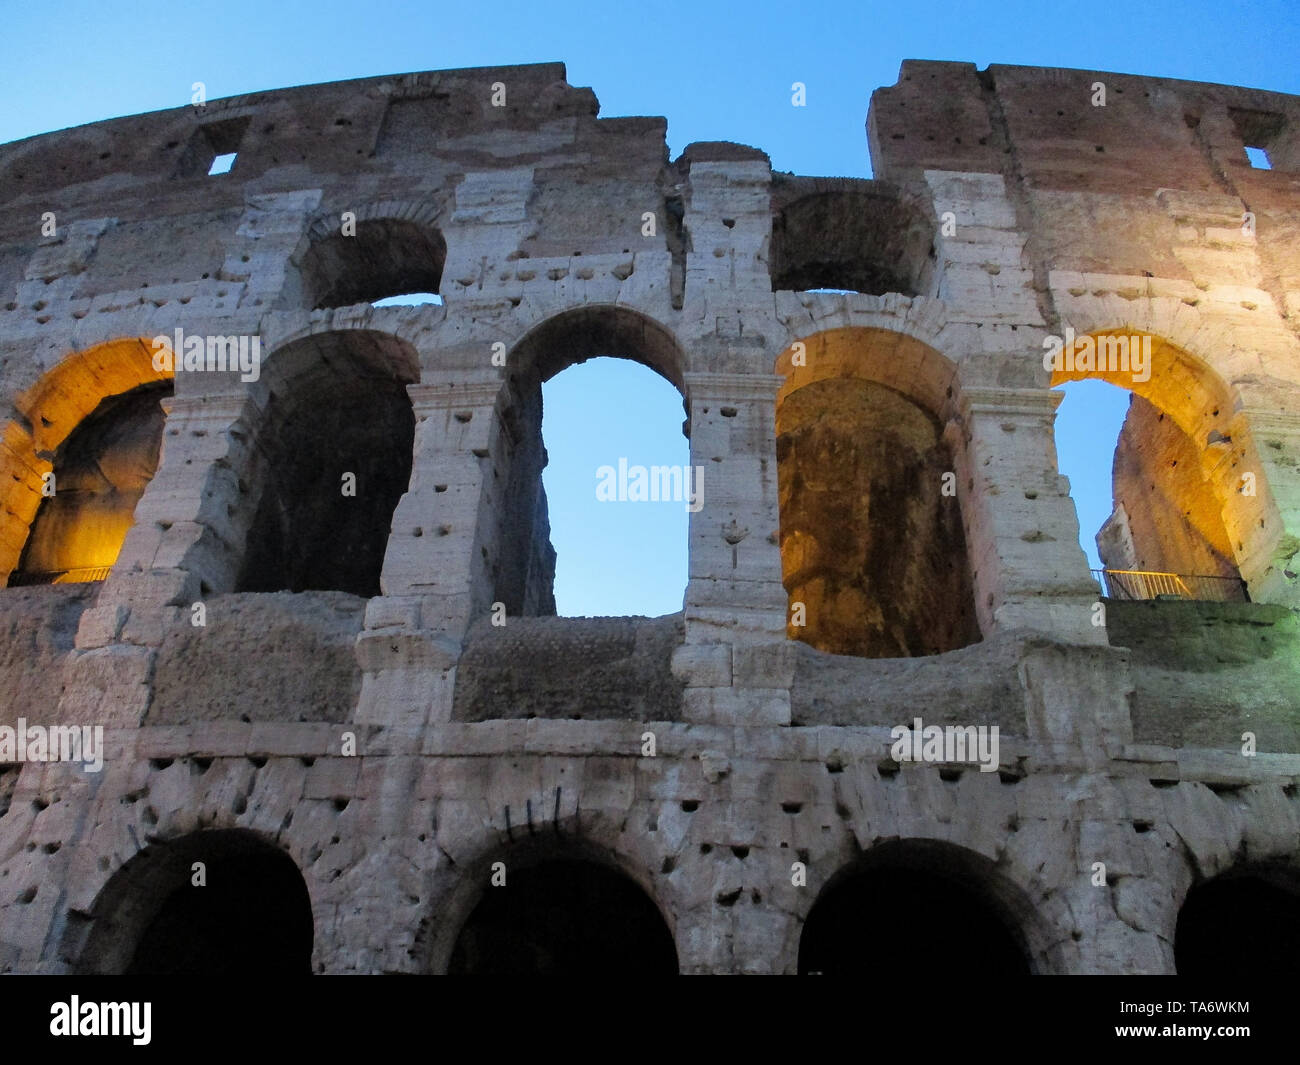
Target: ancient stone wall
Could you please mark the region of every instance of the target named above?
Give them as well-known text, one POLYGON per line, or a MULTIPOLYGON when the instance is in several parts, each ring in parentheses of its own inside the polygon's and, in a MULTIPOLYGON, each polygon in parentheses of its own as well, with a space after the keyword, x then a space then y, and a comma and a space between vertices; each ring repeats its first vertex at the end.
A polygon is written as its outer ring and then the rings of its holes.
POLYGON ((621 963, 696 972, 787 972, 840 966, 821 932, 917 887, 936 908, 957 895, 1007 945, 1006 965, 1038 972, 1173 972, 1180 910, 1190 891, 1223 875, 1292 885, 1300 865, 1294 609, 1300 605, 1300 99, 1260 91, 1091 72, 907 61, 867 116, 875 181, 776 174, 758 148, 696 143, 671 160, 662 118, 608 118, 558 64, 424 73, 268 92, 48 134, 0 147, 1 569, 14 575, 66 440, 108 398, 168 380, 161 457, 104 581, 0 589, 0 724, 103 726, 102 768, 0 754, 0 972, 108 971, 204 965, 205 950, 262 951, 287 972, 438 972, 504 964, 525 941, 529 966, 557 968, 553 893, 578 880, 584 928, 629 926, 621 963), (638 360, 679 388, 705 501, 689 522, 689 578, 681 614, 659 619, 555 619, 540 431, 540 384, 599 354, 638 360), (1056 383, 1095 376, 1132 389, 1184 435, 1251 602, 1111 602, 1090 576, 1053 440, 1056 383), (900 761, 896 729, 924 723, 1000 730, 989 763, 952 754, 900 761), (1045 339, 1068 334, 1094 346, 1150 342, 1150 370, 1044 363, 1045 339), (284 919, 240 931, 197 909, 236 881, 284 919), (442 304, 376 308, 380 297, 436 289, 442 304), (156 364, 157 336, 176 337, 179 368, 156 364), (817 549, 827 553, 814 595, 800 573, 817 549), (184 338, 202 341, 203 370, 184 363, 184 338), (1252 169, 1244 146, 1268 149, 1273 170, 1252 169), (215 155, 235 152, 229 173, 208 175, 215 155))

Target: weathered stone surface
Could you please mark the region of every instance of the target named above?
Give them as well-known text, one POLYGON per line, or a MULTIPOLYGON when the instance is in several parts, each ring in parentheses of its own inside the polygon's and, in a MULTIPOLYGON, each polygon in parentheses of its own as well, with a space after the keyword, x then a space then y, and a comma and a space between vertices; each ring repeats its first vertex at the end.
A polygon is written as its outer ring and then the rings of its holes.
POLYGON ((0 723, 12 726, 20 716, 32 721, 55 721, 62 687, 65 658, 73 649, 80 617, 93 603, 99 589, 97 584, 76 583, 7 590, 0 598, 0 666, 3 671, 0 723))
POLYGON ((622 719, 671 722, 681 718, 682 686, 670 673, 670 658, 683 637, 684 626, 680 615, 657 618, 556 618, 510 619, 500 628, 484 622, 473 630, 458 666, 453 721, 525 718, 622 719))
MULTIPOLYGON (((465 935, 499 865, 511 876, 558 861, 616 871, 659 938, 660 960, 685 972, 795 972, 818 910, 850 873, 933 877, 946 900, 975 900, 1031 972, 1171 972, 1184 902, 1220 874, 1265 871, 1280 884, 1300 868, 1300 696, 1295 608, 1300 607, 1300 99, 1253 90, 1094 72, 908 61, 867 116, 875 181, 774 173, 761 149, 709 141, 669 158, 664 118, 606 118, 559 64, 428 72, 269 92, 71 129, 0 146, 0 385, 0 575, 0 725, 104 726, 103 766, 0 756, 0 972, 126 971, 199 860, 250 892, 240 913, 271 915, 257 944, 291 938, 294 972, 461 971, 494 951, 492 935, 465 935), (576 362, 608 354, 642 362, 682 391, 692 465, 705 469, 703 504, 691 514, 683 612, 662 618, 555 618, 540 385, 576 362), (1078 518, 1054 455, 1055 384, 1090 375, 1137 395, 1115 464, 1117 487, 1137 568, 1190 567, 1240 578, 1250 602, 1101 602, 1078 542, 1078 518), (103 582, 24 587, 23 558, 52 473, 69 473, 70 443, 105 399, 170 389, 156 470, 102 448, 73 465, 71 486, 144 491, 115 501, 111 570, 103 582), (1150 337, 1151 376, 1043 365, 1044 339, 1150 337), (894 728, 923 725, 1000 729, 991 758, 894 758, 894 728), (155 367, 155 336, 201 339, 200 364, 155 367), (442 304, 376 308, 371 299, 436 290, 442 304), (1274 170, 1252 169, 1245 145, 1269 150, 1274 170), (229 174, 207 176, 215 153, 238 153, 229 174)), ((540 951, 578 939, 546 917, 525 938, 540 951)), ((574 927, 609 910, 603 886, 574 927)), ((55 548, 85 531, 73 507, 55 548)))
POLYGON ((145 725, 168 725, 207 721, 291 722, 349 721, 361 688, 361 673, 354 654, 354 639, 360 630, 366 600, 340 592, 217 596, 207 602, 206 624, 196 627, 186 615, 164 635, 154 669, 153 698, 145 725))

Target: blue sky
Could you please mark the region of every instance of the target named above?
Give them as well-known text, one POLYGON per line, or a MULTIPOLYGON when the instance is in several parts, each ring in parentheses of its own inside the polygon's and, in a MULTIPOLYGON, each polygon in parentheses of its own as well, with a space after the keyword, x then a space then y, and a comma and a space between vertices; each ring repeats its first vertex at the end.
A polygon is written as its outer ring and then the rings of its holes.
MULTIPOLYGON (((864 127, 870 92, 893 82, 904 58, 1071 67, 1239 84, 1300 94, 1300 7, 1295 0, 1148 0, 1144 3, 1058 2, 776 2, 540 3, 492 0, 476 3, 227 0, 215 5, 151 1, 11 3, 5 13, 5 52, 0 57, 0 142, 106 118, 188 104, 193 81, 205 82, 209 98, 295 85, 408 71, 546 61, 564 61, 570 83, 594 88, 604 115, 664 115, 673 156, 693 140, 734 140, 764 148, 776 169, 816 175, 871 176, 864 127), (807 84, 807 108, 789 106, 793 81, 807 84)), ((553 517, 560 560, 557 593, 561 613, 662 613, 680 609, 685 581, 685 514, 671 504, 620 507, 595 502, 593 451, 639 462, 684 462, 680 398, 646 370, 616 366, 617 378, 605 377, 605 360, 567 371, 547 387, 548 488, 555 510, 581 497, 587 510, 553 517), (613 512, 625 512, 623 532, 613 530, 613 512), (618 557, 601 563, 601 549, 611 547, 618 557)), ((1109 457, 1127 399, 1119 392, 1105 402, 1099 385, 1066 399, 1058 421, 1058 450, 1079 502, 1086 546, 1109 510, 1109 457)))

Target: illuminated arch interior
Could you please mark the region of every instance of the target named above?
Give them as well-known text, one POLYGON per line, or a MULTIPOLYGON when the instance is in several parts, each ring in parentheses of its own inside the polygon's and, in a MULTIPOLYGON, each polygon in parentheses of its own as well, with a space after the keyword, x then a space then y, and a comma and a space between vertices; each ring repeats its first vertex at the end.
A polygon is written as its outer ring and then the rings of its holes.
POLYGON ((1226 385, 1205 363, 1158 336, 1137 330, 1117 329, 1085 334, 1076 341, 1076 351, 1089 342, 1095 353, 1092 366, 1054 369, 1050 384, 1058 388, 1076 380, 1100 380, 1129 391, 1133 396, 1111 463, 1113 513, 1098 534, 1098 546, 1105 568, 1228 579, 1220 584, 1205 584, 1206 592, 1188 583, 1189 594, 1228 594, 1236 585, 1246 532, 1258 523, 1255 504, 1237 490, 1238 469, 1260 468, 1247 459, 1247 448, 1233 427, 1233 403, 1226 385), (1130 348, 1150 344, 1150 366, 1125 368, 1101 352, 1110 338, 1128 338, 1130 348))
POLYGON ((170 393, 171 372, 154 370, 150 342, 142 338, 108 342, 69 356, 15 399, 14 416, 4 425, 0 448, 0 481, 5 487, 0 523, 0 570, 10 583, 97 578, 114 562, 131 523, 132 511, 158 464, 162 422, 158 401, 170 393), (55 497, 43 494, 44 474, 54 473, 55 497))
POLYGON ((793 345, 778 360, 777 371, 787 379, 778 394, 776 422, 782 568, 789 599, 788 635, 823 651, 874 658, 908 657, 940 653, 978 641, 979 637, 953 459, 943 427, 951 413, 955 366, 932 348, 910 337, 880 329, 846 328, 822 332, 793 345))

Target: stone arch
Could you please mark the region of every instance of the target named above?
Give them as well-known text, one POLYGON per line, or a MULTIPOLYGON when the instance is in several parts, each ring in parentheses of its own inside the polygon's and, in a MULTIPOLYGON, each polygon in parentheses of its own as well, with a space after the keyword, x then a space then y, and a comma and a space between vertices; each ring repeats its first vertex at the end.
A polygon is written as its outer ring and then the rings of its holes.
POLYGON ((446 242, 437 223, 440 213, 435 205, 422 201, 384 202, 363 205, 355 210, 355 234, 344 236, 339 211, 321 212, 314 219, 291 261, 298 269, 301 305, 311 309, 346 306, 413 292, 439 292, 447 254, 446 242))
POLYGON ((954 331, 960 332, 962 327, 954 327, 948 322, 947 308, 943 301, 925 296, 905 297, 894 292, 879 296, 859 293, 782 292, 774 295, 777 319, 786 326, 785 334, 779 342, 784 350, 803 337, 816 333, 843 328, 867 328, 908 337, 931 348, 954 364, 959 358, 961 341, 954 331))
POLYGON ((1179 907, 1173 943, 1177 975, 1220 979, 1300 977, 1300 872, 1293 865, 1251 862, 1233 866, 1217 875, 1194 881, 1179 907))
POLYGON ((379 595, 379 577, 390 530, 392 513, 409 484, 413 458, 414 418, 407 386, 419 380, 418 354, 411 344, 393 335, 367 329, 313 331, 280 345, 268 354, 259 380, 251 386, 245 421, 254 437, 253 458, 244 479, 248 491, 246 545, 234 583, 238 591, 339 590, 367 596, 379 595), (344 474, 355 475, 355 495, 345 494, 344 474))
POLYGON ((1124 389, 1134 396, 1115 456, 1115 478, 1116 510, 1101 536, 1121 546, 1110 547, 1112 557, 1130 562, 1107 568, 1152 570, 1245 580, 1253 598, 1266 598, 1261 582, 1278 552, 1285 527, 1247 420, 1239 409, 1232 389, 1208 361, 1162 336, 1134 326, 1122 325, 1076 335, 1072 349, 1056 359, 1049 373, 1053 388, 1074 380, 1100 380, 1124 389), (1146 548, 1130 545, 1134 518, 1146 548), (1119 483, 1121 472, 1134 483, 1126 491, 1119 483), (1250 493, 1243 491, 1245 471, 1251 473, 1250 493), (1144 557, 1159 564, 1137 565, 1144 557), (1183 566, 1214 571, 1193 573, 1183 566))
POLYGON ((540 481, 545 455, 541 434, 542 412, 541 385, 565 369, 599 356, 625 358, 645 366, 671 382, 683 396, 684 410, 687 397, 685 353, 670 330, 643 313, 612 305, 592 305, 563 311, 534 325, 507 352, 507 378, 498 397, 494 445, 490 450, 496 466, 496 480, 503 488, 487 510, 487 520, 480 522, 475 558, 489 558, 483 584, 492 590, 476 608, 481 612, 492 602, 504 602, 508 614, 553 614, 554 551, 550 543, 545 494, 540 481))
POLYGON ((151 384, 171 382, 173 372, 154 369, 152 342, 143 338, 124 338, 104 342, 66 357, 13 399, 11 416, 0 432, 0 484, 5 485, 3 507, 0 513, 0 575, 7 579, 17 566, 41 501, 42 475, 52 470, 61 448, 77 428, 105 401, 151 384))
POLYGON ((150 843, 116 871, 95 897, 80 943, 68 943, 66 952, 76 973, 233 974, 246 972, 251 968, 281 975, 307 975, 310 971, 315 926, 307 883, 292 858, 257 833, 244 829, 208 829, 150 843), (196 863, 201 863, 206 886, 195 887, 196 863))
MULTIPOLYGON (((575 814, 539 828, 536 833, 516 832, 513 839, 482 841, 467 862, 463 857, 430 904, 437 922, 425 921, 417 937, 417 952, 422 955, 429 972, 445 973, 457 967, 464 972, 465 952, 457 953, 458 944, 492 891, 510 891, 511 877, 524 877, 523 890, 539 887, 538 882, 529 883, 528 872, 561 864, 598 870, 603 874, 594 886, 598 895, 603 888, 624 888, 610 903, 639 906, 638 922, 648 936, 637 936, 637 941, 655 951, 658 964, 667 965, 664 951, 670 951, 673 970, 679 965, 674 917, 645 866, 605 840, 617 834, 617 826, 603 824, 599 815, 583 814, 581 827, 575 814), (505 865, 506 887, 492 887, 491 880, 496 862, 505 865)), ((552 885, 540 884, 540 890, 549 890, 552 885)))
POLYGON ((660 374, 686 396, 686 356, 673 331, 643 312, 612 304, 591 304, 559 311, 533 324, 508 350, 507 367, 511 379, 536 378, 541 384, 569 367, 601 355, 614 355, 635 361, 660 374))
POLYGON ((1300 384, 1300 340, 1281 329, 1267 337, 1278 349, 1267 365, 1257 345, 1259 333, 1247 334, 1255 343, 1248 347, 1240 344, 1241 332, 1233 323, 1209 317, 1198 308, 1177 297, 1147 297, 1129 300, 1114 293, 1101 297, 1089 296, 1069 301, 1063 311, 1063 327, 1072 326, 1077 335, 1108 332, 1149 333, 1212 369, 1219 379, 1236 391, 1264 373, 1269 379, 1300 384))
POLYGON ((830 289, 847 290, 876 295, 892 292, 914 297, 924 289, 930 270, 936 227, 930 207, 886 182, 841 178, 774 177, 770 268, 772 291, 830 289))
POLYGON ((830 876, 804 915, 800 932, 798 971, 843 974, 887 964, 894 975, 930 972, 940 963, 950 975, 964 967, 971 976, 992 977, 1050 970, 1055 935, 1022 886, 1009 878, 992 859, 961 846, 936 839, 906 838, 879 842, 830 876), (941 926, 936 936, 926 924, 927 915, 941 926))
POLYGON ((777 399, 777 451, 783 573, 790 600, 787 635, 825 651, 869 657, 907 657, 938 653, 977 642, 980 638, 956 472, 960 437, 947 429, 957 410, 957 366, 936 349, 908 335, 866 326, 823 330, 794 343, 777 359, 776 372, 785 378, 777 399), (800 602, 805 625, 798 625, 800 602))

